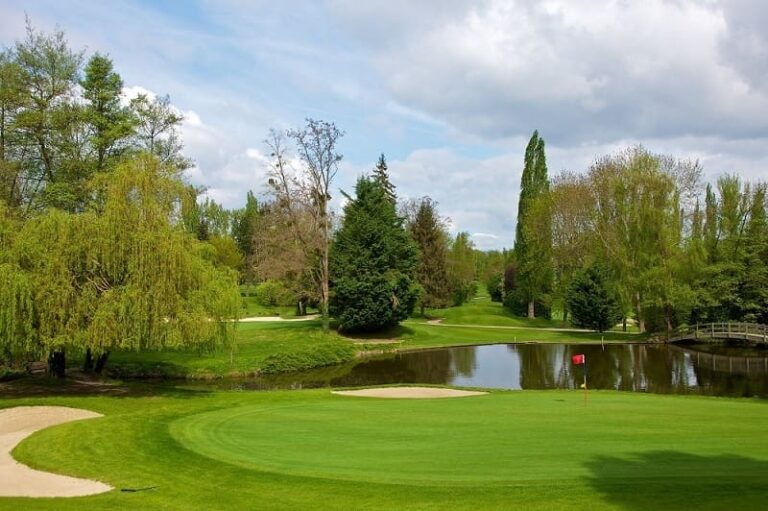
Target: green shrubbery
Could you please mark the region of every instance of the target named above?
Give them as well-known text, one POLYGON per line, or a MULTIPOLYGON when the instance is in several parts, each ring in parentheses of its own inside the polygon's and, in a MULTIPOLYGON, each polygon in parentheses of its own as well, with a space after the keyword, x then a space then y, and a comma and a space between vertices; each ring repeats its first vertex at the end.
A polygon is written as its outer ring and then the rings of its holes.
POLYGON ((356 350, 353 345, 348 343, 322 343, 309 348, 288 353, 280 353, 266 357, 260 369, 261 374, 270 374, 304 370, 343 363, 354 359, 356 350))
POLYGON ((292 292, 281 282, 273 280, 269 280, 257 285, 252 294, 255 298, 257 303, 266 307, 289 306, 294 304, 294 297, 292 292))

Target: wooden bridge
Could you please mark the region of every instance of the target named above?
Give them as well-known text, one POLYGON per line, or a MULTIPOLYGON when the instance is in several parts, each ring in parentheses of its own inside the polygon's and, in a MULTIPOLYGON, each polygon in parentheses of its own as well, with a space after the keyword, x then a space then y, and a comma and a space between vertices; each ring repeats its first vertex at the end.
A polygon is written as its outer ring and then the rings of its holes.
POLYGON ((724 340, 731 340, 740 341, 749 344, 764 344, 768 345, 768 325, 757 324, 753 323, 738 323, 729 322, 725 323, 716 323, 698 324, 680 328, 672 332, 667 342, 673 343, 686 341, 701 342, 720 342, 724 340))

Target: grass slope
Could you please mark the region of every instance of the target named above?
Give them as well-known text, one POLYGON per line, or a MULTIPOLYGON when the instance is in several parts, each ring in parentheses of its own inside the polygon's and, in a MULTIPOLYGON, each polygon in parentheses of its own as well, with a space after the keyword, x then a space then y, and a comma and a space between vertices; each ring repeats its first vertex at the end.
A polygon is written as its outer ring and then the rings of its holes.
POLYGON ((410 319, 387 332, 356 336, 352 338, 343 336, 334 331, 322 333, 320 321, 289 323, 242 323, 238 325, 236 345, 231 352, 225 350, 214 353, 201 353, 189 351, 171 351, 136 353, 116 352, 110 358, 109 369, 114 376, 143 376, 205 378, 224 376, 246 376, 261 372, 273 372, 306 369, 326 366, 351 360, 357 350, 364 347, 353 345, 352 341, 364 339, 402 340, 398 345, 373 346, 389 350, 398 349, 402 350, 462 345, 510 342, 554 342, 569 343, 632 342, 643 341, 644 337, 632 333, 608 332, 602 334, 591 332, 557 331, 561 323, 540 319, 531 320, 512 316, 498 303, 492 303, 488 297, 481 297, 462 306, 438 311, 444 319, 445 325, 430 325, 420 318, 410 319))
POLYGON ((154 490, 68 499, 0 499, 0 510, 99 509, 584 509, 762 509, 768 493, 768 445, 764 440, 764 426, 768 421, 768 405, 758 401, 603 392, 593 392, 585 409, 580 392, 497 392, 481 397, 427 401, 379 400, 333 396, 326 391, 235 393, 194 393, 170 390, 164 395, 139 398, 74 397, 0 401, 0 407, 21 404, 58 404, 88 408, 106 414, 103 418, 58 426, 36 433, 16 448, 15 457, 37 468, 101 480, 120 488, 158 487, 154 490))

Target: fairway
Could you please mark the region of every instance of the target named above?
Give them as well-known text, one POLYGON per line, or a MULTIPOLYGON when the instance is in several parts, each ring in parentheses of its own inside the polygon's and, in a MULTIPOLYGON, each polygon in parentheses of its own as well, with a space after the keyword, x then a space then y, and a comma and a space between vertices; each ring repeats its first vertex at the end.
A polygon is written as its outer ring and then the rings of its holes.
POLYGON ((761 440, 766 422, 765 404, 606 393, 595 393, 585 409, 580 393, 518 393, 504 392, 458 399, 386 400, 333 396, 298 405, 278 406, 257 405, 236 407, 188 416, 171 424, 171 433, 182 445, 209 458, 250 469, 283 474, 380 483, 478 485, 577 480, 585 480, 594 475, 593 470, 606 460, 615 467, 601 477, 630 484, 640 483, 634 479, 718 478, 725 477, 754 478, 750 465, 708 462, 711 457, 739 455, 768 460, 768 443, 761 440), (650 453, 668 457, 651 470, 637 473, 635 462, 650 453), (712 421, 712 407, 718 414, 738 416, 739 421, 712 421))
POLYGON ((763 509, 768 493, 768 444, 765 440, 768 406, 761 400, 671 396, 603 391, 591 392, 585 409, 580 391, 505 391, 454 399, 378 399, 333 395, 328 389, 268 392, 201 392, 167 389, 163 394, 129 397, 51 397, 0 400, 0 407, 27 405, 68 406, 102 413, 105 417, 51 427, 33 434, 14 449, 13 458, 37 470, 102 481, 116 489, 102 494, 68 499, 0 498, 0 510, 223 509, 538 509, 612 510, 673 509, 763 509), (125 489, 152 489, 124 493, 125 489))

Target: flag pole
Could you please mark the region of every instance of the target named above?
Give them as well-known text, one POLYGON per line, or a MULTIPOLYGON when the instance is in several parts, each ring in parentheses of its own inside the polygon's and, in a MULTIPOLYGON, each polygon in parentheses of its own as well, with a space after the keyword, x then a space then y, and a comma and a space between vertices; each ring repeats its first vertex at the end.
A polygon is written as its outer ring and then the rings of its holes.
POLYGON ((586 358, 584 355, 584 381, 583 385, 584 393, 584 405, 586 408, 587 404, 587 365, 586 358))

